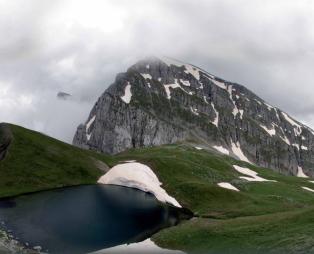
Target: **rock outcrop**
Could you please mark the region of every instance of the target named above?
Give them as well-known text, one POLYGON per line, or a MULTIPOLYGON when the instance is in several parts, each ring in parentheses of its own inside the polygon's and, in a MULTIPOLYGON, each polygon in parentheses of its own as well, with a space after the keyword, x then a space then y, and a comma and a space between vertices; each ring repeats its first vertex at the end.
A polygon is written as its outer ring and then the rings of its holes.
POLYGON ((115 154, 130 148, 154 146, 188 140, 199 143, 243 160, 287 174, 303 176, 314 176, 314 153, 313 149, 314 131, 308 127, 295 120, 286 113, 269 104, 241 85, 221 79, 195 66, 168 59, 147 58, 130 67, 127 72, 118 74, 114 83, 103 93, 94 106, 85 124, 79 126, 72 143, 77 146, 106 153, 115 154))

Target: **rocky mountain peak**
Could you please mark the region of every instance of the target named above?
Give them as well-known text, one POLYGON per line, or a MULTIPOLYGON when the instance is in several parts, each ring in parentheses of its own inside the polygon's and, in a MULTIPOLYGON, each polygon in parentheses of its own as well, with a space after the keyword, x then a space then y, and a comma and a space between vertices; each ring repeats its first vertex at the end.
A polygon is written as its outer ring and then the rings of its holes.
POLYGON ((285 174, 298 175, 302 177, 314 175, 312 150, 314 133, 310 128, 295 120, 286 113, 269 104, 241 85, 224 80, 193 65, 168 58, 149 57, 138 62, 132 66, 124 73, 117 74, 115 81, 100 97, 93 108, 86 123, 79 126, 74 138, 73 143, 78 146, 107 153, 118 153, 130 148, 161 145, 183 141, 189 141, 257 165, 268 167, 285 174))

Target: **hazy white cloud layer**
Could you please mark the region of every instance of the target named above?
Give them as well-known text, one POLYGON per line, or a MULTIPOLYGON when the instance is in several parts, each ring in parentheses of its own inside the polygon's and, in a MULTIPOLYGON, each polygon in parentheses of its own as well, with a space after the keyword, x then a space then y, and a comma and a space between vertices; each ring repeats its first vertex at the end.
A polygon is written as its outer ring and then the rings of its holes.
POLYGON ((206 0, 52 0, 0 0, 0 121, 13 122, 48 134, 71 143, 76 126, 81 122, 85 121, 91 108, 98 97, 113 81, 116 73, 124 71, 137 60, 147 55, 167 55, 199 66, 221 77, 244 85, 272 104, 281 108, 300 120, 314 127, 314 87, 312 83, 314 79, 314 2, 310 0, 206 0), (60 91, 71 93, 74 97, 69 101, 56 100, 56 94, 60 91))

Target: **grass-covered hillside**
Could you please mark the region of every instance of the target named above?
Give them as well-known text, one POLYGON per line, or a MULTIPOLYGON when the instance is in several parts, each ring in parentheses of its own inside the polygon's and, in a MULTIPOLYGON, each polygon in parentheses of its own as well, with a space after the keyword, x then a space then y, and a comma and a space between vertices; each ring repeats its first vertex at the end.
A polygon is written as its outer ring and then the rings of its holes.
MULTIPOLYGON (((5 158, 0 163, 0 197, 11 196, 23 193, 32 192, 41 190, 73 185, 95 183, 99 177, 103 174, 102 170, 103 166, 101 161, 110 161, 109 157, 96 153, 82 150, 37 132, 32 131, 18 126, 6 124, 5 128, 8 128, 12 135, 12 140, 5 158)), ((0 140, 3 133, 4 124, 0 128, 0 140)))
MULTIPOLYGON (((136 160, 150 166, 157 175, 168 193, 176 198, 181 205, 193 211, 196 217, 177 226, 161 231, 152 238, 161 247, 183 250, 188 253, 213 253, 217 254, 238 253, 314 253, 314 193, 301 187, 306 187, 314 190, 314 184, 308 179, 289 176, 284 176, 267 169, 254 166, 211 151, 197 149, 187 144, 168 145, 157 147, 130 150, 115 156, 109 156, 89 151, 82 150, 36 132, 12 125, 7 125, 11 131, 12 139, 5 157, 0 163, 0 197, 10 196, 30 192, 72 185, 96 183, 97 179, 104 173, 105 163, 110 167, 124 160, 136 160), (259 176, 272 181, 264 182, 251 182, 239 177, 245 176, 234 169, 233 165, 247 167, 257 172, 259 176), (234 191, 217 186, 222 182, 228 182, 240 191, 234 191)), ((3 134, 0 127, 0 142, 3 134)))
POLYGON ((132 150, 117 156, 120 160, 125 159, 135 159, 150 165, 163 183, 168 192, 175 197, 184 206, 192 210, 198 217, 182 223, 178 226, 163 230, 154 236, 153 240, 162 247, 182 250, 188 253, 210 253, 214 254, 239 253, 314 253, 314 193, 301 187, 314 188, 314 183, 309 179, 281 175, 268 169, 258 167, 221 155, 204 150, 198 150, 193 147, 185 145, 171 145, 167 146, 132 150), (238 178, 245 175, 241 174, 234 169, 233 165, 247 167, 257 172, 259 176, 277 182, 251 182, 238 178), (221 182, 229 182, 241 191, 238 192, 222 188, 216 185, 221 182))

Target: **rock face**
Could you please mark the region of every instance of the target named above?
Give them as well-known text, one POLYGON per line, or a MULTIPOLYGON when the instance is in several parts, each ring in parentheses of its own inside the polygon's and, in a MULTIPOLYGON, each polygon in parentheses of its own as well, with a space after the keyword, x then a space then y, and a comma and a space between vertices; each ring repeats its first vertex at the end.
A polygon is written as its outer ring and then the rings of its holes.
POLYGON ((125 73, 118 74, 114 83, 103 93, 94 106, 86 123, 79 126, 72 143, 77 146, 106 153, 115 154, 130 148, 154 146, 188 140, 212 148, 243 160, 287 174, 303 176, 314 176, 314 153, 313 149, 314 131, 308 127, 295 120, 284 112, 269 104, 241 85, 226 81, 192 65, 168 59, 147 58, 130 67, 125 73))

